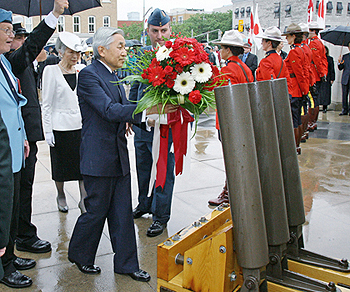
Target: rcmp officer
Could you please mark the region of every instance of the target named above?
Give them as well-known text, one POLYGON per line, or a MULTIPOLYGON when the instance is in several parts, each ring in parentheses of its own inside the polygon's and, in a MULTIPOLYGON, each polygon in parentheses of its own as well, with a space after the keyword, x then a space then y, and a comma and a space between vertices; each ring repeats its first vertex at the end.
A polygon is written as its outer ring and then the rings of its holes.
POLYGON ((317 129, 317 125, 316 123, 318 118, 320 97, 319 97, 321 82, 325 82, 328 70, 328 66, 325 49, 324 45, 318 37, 318 33, 322 29, 317 22, 311 22, 309 25, 309 40, 310 38, 309 46, 312 52, 312 65, 311 67, 314 73, 316 80, 316 87, 317 93, 313 95, 313 97, 315 104, 314 110, 310 118, 311 122, 315 125, 311 126, 313 130, 317 129))
POLYGON ((262 49, 266 52, 265 57, 261 60, 256 73, 256 77, 257 81, 269 80, 271 79, 286 78, 289 85, 290 85, 290 78, 287 67, 282 58, 277 52, 277 48, 282 41, 281 33, 279 29, 275 26, 266 29, 262 35, 262 49))
MULTIPOLYGON (((174 172, 175 160, 175 155, 170 150, 172 143, 171 131, 169 131, 169 138, 167 168, 166 181, 163 189, 159 187, 153 189, 152 195, 148 197, 149 186, 152 166, 153 161, 152 158, 153 128, 151 128, 153 120, 149 119, 142 123, 140 127, 134 126, 133 130, 135 133, 134 141, 136 158, 136 165, 138 185, 138 204, 133 213, 134 220, 148 213, 153 215, 153 221, 146 234, 150 237, 154 237, 162 234, 170 218, 172 197, 175 178, 174 172)), ((151 46, 146 46, 141 50, 150 50, 158 45, 163 46, 165 43, 166 39, 170 39, 171 30, 170 23, 170 18, 163 10, 156 8, 149 17, 147 31, 151 41, 151 46)), ((145 84, 134 83, 130 90, 129 100, 140 100, 144 94, 145 84)))
POLYGON ((286 36, 288 43, 291 47, 291 49, 285 61, 290 75, 291 81, 291 85, 289 93, 291 97, 291 106, 295 139, 296 143, 297 150, 297 154, 301 154, 300 141, 302 133, 301 127, 301 111, 302 101, 309 92, 309 82, 305 73, 304 67, 306 61, 305 54, 301 47, 302 37, 302 32, 300 26, 293 23, 287 27, 286 32, 282 35, 286 36))
MULTIPOLYGON (((220 42, 213 43, 221 46, 220 52, 222 59, 226 60, 226 65, 221 69, 221 73, 223 77, 227 81, 222 85, 227 85, 229 81, 233 84, 247 83, 255 81, 252 72, 246 64, 241 60, 240 61, 239 55, 243 54, 244 50, 243 48, 245 44, 241 35, 238 31, 234 30, 230 30, 225 32, 220 42)), ((228 195, 227 181, 226 181, 222 191, 217 198, 212 199, 208 201, 208 205, 215 206, 229 202, 228 195)), ((221 140, 220 134, 219 127, 218 117, 216 115, 216 127, 219 132, 219 140, 221 140)))

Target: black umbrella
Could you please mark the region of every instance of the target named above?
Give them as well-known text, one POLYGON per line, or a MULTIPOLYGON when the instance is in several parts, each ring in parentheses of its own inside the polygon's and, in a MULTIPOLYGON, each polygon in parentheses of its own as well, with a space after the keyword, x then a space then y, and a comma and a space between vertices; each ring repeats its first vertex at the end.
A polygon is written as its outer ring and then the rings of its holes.
MULTIPOLYGON (((49 14, 52 10, 54 6, 54 0, 0 0, 0 7, 6 10, 9 10, 16 14, 23 15, 29 17, 34 16, 45 15, 49 14)), ((64 15, 69 15, 92 8, 101 6, 100 0, 70 0, 69 3, 69 8, 64 11, 64 15)))
POLYGON ((322 40, 329 42, 335 45, 344 46, 348 46, 348 45, 350 41, 350 26, 338 26, 334 28, 329 28, 325 30, 320 33, 322 40))

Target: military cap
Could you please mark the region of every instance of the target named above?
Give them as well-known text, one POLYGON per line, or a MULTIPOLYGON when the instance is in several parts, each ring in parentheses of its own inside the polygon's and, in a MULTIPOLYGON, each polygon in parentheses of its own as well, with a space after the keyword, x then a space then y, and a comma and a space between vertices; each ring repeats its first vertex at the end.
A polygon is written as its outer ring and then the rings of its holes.
POLYGON ((12 12, 10 11, 5 10, 0 8, 0 23, 3 22, 13 23, 12 22, 12 12))
POLYGON ((19 16, 15 16, 13 19, 13 28, 15 35, 23 35, 27 36, 29 35, 29 31, 28 33, 25 28, 22 27, 22 25, 23 17, 19 16))
POLYGON ((163 26, 169 22, 170 21, 170 17, 168 16, 164 10, 160 10, 159 8, 156 8, 151 14, 149 18, 148 19, 148 24, 156 26, 163 26))
POLYGON ((293 23, 289 25, 286 30, 282 35, 283 36, 289 35, 291 34, 302 33, 302 30, 300 26, 294 23, 293 23))

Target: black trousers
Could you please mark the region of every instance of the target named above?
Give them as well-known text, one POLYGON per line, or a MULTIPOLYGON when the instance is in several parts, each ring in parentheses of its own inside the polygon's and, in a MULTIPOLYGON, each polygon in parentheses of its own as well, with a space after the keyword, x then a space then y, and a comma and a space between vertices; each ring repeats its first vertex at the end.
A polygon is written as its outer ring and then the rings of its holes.
POLYGON ((14 173, 14 189, 13 204, 11 221, 9 241, 8 246, 7 244, 5 254, 1 258, 2 263, 4 271, 4 276, 7 276, 16 270, 13 264, 13 260, 17 257, 14 254, 14 245, 17 234, 18 229, 19 209, 19 198, 20 180, 21 172, 16 172, 18 173, 14 173))
POLYGON ((30 245, 39 239, 37 236, 37 229, 35 225, 31 223, 32 207, 32 193, 36 162, 37 162, 37 157, 36 157, 38 150, 36 142, 29 142, 30 147, 30 151, 29 155, 25 161, 25 168, 21 169, 20 193, 19 218, 17 240, 26 243, 30 245))
POLYGON ((114 254, 114 272, 119 273, 132 273, 139 269, 137 254, 136 238, 132 213, 131 190, 131 178, 130 173, 125 176, 111 177, 99 177, 83 175, 84 185, 87 192, 87 196, 84 201, 87 212, 80 215, 76 223, 70 242, 68 252, 68 257, 72 260, 82 265, 90 265, 94 264, 96 254, 106 219, 114 254))
POLYGON ((349 81, 347 85, 343 85, 342 83, 342 112, 344 113, 348 113, 349 111, 349 95, 350 83, 349 81))

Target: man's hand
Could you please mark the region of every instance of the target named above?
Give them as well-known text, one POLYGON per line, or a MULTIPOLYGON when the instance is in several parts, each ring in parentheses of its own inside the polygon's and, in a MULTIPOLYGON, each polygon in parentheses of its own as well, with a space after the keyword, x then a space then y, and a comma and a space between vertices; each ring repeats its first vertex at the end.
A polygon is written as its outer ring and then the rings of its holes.
POLYGON ((55 0, 54 2, 53 15, 57 18, 62 14, 63 14, 65 8, 68 9, 69 5, 69 4, 68 0, 55 0))
POLYGON ((26 159, 29 155, 30 150, 29 143, 26 139, 24 142, 24 158, 26 159))
POLYGON ((5 247, 1 249, 0 250, 0 256, 1 258, 4 254, 6 250, 6 247, 5 247))
POLYGON ((132 124, 127 122, 126 125, 126 136, 129 137, 127 136, 132 135, 133 131, 132 130, 132 124))
POLYGON ((147 125, 150 127, 154 127, 155 125, 155 120, 150 118, 148 118, 147 121, 147 125))
POLYGON ((170 103, 167 103, 164 107, 164 111, 162 110, 163 108, 163 104, 159 103, 159 104, 147 109, 147 115, 154 114, 162 113, 163 114, 172 113, 178 110, 179 105, 174 105, 170 103), (158 112, 158 108, 159 110, 161 112, 158 112))

